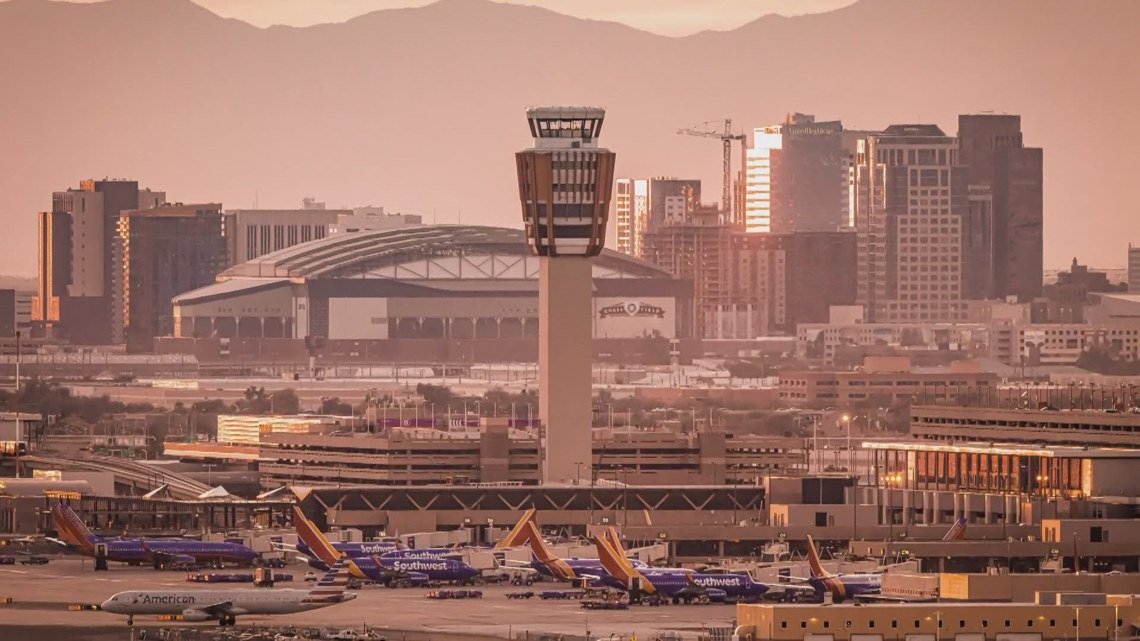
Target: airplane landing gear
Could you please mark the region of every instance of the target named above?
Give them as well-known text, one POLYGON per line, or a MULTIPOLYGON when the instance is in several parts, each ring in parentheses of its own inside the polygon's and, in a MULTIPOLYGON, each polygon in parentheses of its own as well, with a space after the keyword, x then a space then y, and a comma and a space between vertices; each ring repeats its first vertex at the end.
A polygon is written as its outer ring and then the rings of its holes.
POLYGON ((219 618, 219 625, 223 627, 236 625, 236 617, 233 615, 224 615, 219 618))
POLYGON ((128 627, 133 626, 133 615, 128 615, 127 625, 130 626, 128 627))

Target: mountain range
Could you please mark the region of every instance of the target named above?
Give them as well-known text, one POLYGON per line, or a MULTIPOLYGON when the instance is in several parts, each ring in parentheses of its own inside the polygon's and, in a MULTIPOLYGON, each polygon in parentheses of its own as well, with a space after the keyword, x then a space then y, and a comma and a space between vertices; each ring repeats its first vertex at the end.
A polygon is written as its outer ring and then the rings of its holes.
POLYGON ((188 0, 112 0, 91 4, 11 0, 0 5, 0 212, 17 242, 0 257, 0 273, 35 272, 35 212, 50 207, 50 193, 91 177, 131 177, 182 202, 221 201, 227 207, 295 207, 308 194, 331 206, 374 204, 436 220, 520 226, 512 152, 530 145, 522 110, 532 104, 599 104, 609 109, 601 142, 618 153, 619 176, 669 175, 704 178, 706 202, 720 197, 720 144, 716 141, 675 135, 676 129, 729 116, 746 129, 778 122, 791 110, 843 121, 848 128, 874 129, 898 122, 932 122, 953 134, 958 114, 988 111, 1022 114, 1026 145, 1045 147, 1046 266, 1063 265, 1075 255, 1106 266, 1124 262, 1127 241, 1140 242, 1136 185, 1140 124, 1133 112, 1140 96, 1140 2, 1037 0, 863 0, 833 12, 792 17, 767 16, 733 30, 670 39, 613 23, 577 19, 538 8, 476 0, 443 0, 421 8, 377 11, 339 24, 261 28, 215 15, 188 0))

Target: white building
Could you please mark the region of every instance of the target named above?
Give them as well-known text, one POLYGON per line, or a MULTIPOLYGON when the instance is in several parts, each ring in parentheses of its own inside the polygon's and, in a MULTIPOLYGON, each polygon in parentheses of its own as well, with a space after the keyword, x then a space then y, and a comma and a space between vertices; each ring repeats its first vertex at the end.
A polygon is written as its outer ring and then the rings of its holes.
POLYGON ((782 136, 779 125, 754 129, 753 146, 747 150, 746 161, 745 228, 747 232, 762 232, 766 233, 771 231, 772 187, 772 151, 782 148, 782 136))
POLYGON ((616 246, 617 251, 631 256, 642 257, 644 238, 648 222, 649 182, 645 179, 635 179, 621 178, 616 180, 615 200, 616 246))

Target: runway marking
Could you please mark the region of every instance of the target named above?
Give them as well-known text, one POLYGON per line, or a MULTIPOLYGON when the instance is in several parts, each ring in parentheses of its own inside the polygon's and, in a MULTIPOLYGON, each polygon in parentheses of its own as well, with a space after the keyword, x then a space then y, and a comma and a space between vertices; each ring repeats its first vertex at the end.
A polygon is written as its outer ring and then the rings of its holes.
POLYGON ((14 570, 6 570, 4 571, 19 574, 28 574, 28 571, 14 570))

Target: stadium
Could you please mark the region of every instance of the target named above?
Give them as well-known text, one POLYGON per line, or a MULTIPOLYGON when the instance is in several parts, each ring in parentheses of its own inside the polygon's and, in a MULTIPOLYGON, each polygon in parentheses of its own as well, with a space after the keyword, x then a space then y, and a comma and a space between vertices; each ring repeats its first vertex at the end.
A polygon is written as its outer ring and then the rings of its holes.
MULTIPOLYGON (((456 225, 452 226, 416 226, 333 235, 277 251, 226 269, 214 284, 179 295, 174 300, 175 338, 163 341, 164 351, 194 352, 201 357, 224 356, 232 349, 257 350, 257 354, 300 355, 315 345, 349 355, 368 350, 375 357, 432 360, 506 360, 534 358, 538 330, 538 259, 530 251, 522 229, 456 225)), ((691 284, 636 258, 608 250, 593 260, 593 332, 602 350, 608 341, 682 338, 688 335, 692 301, 691 284)))

